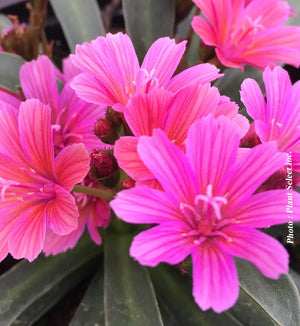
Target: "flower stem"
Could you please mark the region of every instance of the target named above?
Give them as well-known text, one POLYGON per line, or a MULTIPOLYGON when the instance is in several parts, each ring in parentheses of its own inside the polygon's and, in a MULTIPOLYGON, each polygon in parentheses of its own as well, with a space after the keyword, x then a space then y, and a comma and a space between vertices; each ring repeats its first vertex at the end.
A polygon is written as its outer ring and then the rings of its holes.
POLYGON ((114 197, 116 193, 110 189, 98 189, 85 186, 81 185, 75 185, 72 190, 72 192, 81 193, 98 197, 102 198, 108 201, 112 200, 114 197))

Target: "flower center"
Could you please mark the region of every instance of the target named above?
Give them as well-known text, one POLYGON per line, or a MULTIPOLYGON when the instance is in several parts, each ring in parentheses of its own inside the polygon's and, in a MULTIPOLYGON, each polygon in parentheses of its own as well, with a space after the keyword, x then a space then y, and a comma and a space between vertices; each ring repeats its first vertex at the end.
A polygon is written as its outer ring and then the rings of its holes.
POLYGON ((158 87, 159 83, 158 79, 155 76, 155 69, 152 69, 149 73, 146 69, 142 68, 141 68, 138 73, 137 77, 136 86, 136 90, 138 90, 142 92, 147 93, 152 89, 156 87, 158 87))
POLYGON ((228 240, 228 236, 222 231, 222 227, 236 221, 232 219, 222 219, 221 210, 221 206, 227 204, 227 199, 222 196, 213 196, 212 189, 212 185, 208 185, 206 194, 200 194, 195 197, 194 201, 194 205, 184 204, 186 203, 181 203, 180 208, 182 213, 185 218, 187 223, 190 227, 190 231, 182 234, 182 236, 187 237, 187 236, 192 237, 195 243, 199 244, 207 239, 212 237, 219 236, 223 237, 228 240))
POLYGON ((72 128, 72 124, 78 113, 74 113, 71 117, 67 117, 66 107, 59 112, 54 125, 53 123, 51 126, 53 133, 53 139, 55 152, 56 156, 62 149, 71 144, 81 142, 82 140, 82 135, 73 132, 72 128))

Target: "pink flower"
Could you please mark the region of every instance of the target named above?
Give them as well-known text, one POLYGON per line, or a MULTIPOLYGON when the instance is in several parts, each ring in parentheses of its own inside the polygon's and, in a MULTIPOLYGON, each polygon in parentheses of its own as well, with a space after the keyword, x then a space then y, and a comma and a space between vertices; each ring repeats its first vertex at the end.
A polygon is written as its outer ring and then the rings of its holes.
POLYGON ((169 139, 180 148, 184 148, 188 129, 191 124, 202 117, 212 114, 216 117, 222 115, 226 116, 235 122, 240 128, 241 137, 246 133, 249 127, 248 119, 238 114, 238 109, 237 105, 224 96, 220 96, 218 89, 207 84, 203 85, 192 84, 174 94, 164 89, 156 89, 146 94, 142 93, 136 95, 129 100, 126 110, 124 112, 124 117, 134 136, 135 137, 128 136, 122 137, 116 142, 114 153, 120 167, 131 177, 137 181, 154 180, 153 175, 141 160, 137 152, 137 146, 139 137, 144 135, 151 136, 154 129, 159 128, 164 131, 169 139))
POLYGON ((195 31, 206 44, 211 46, 215 46, 216 54, 224 66, 237 67, 243 69, 243 65, 247 64, 262 69, 268 66, 274 66, 276 61, 290 64, 298 67, 300 63, 300 27, 287 26, 283 26, 289 17, 291 9, 286 1, 274 0, 255 0, 249 1, 241 0, 237 1, 233 0, 192 0, 201 10, 206 19, 199 17, 194 17, 192 24, 195 31))
POLYGON ((283 152, 291 152, 292 158, 293 171, 300 174, 300 104, 299 100, 300 92, 300 81, 292 85, 288 73, 282 68, 278 66, 272 70, 266 67, 263 76, 266 92, 267 104, 257 82, 251 79, 246 79, 241 86, 241 99, 245 105, 248 113, 254 120, 255 124, 255 130, 262 143, 272 141, 276 141, 278 149, 283 152))
MULTIPOLYGON (((62 75, 58 75, 57 70, 47 56, 40 56, 36 61, 29 62, 23 65, 20 72, 21 85, 24 93, 27 98, 35 97, 51 107, 51 116, 55 153, 57 154, 64 148, 74 143, 83 143, 88 150, 104 146, 102 142, 98 139, 93 132, 94 126, 97 120, 104 116, 105 108, 98 105, 88 103, 78 98, 74 91, 70 86, 70 82, 79 70, 72 65, 69 58, 64 61, 64 70, 62 75), (57 87, 56 77, 67 81, 59 95, 57 87)), ((106 225, 106 221, 110 219, 110 214, 108 203, 98 198, 89 197, 89 199, 84 201, 85 208, 82 202, 78 201, 78 196, 74 195, 78 206, 80 216, 79 221, 79 228, 67 235, 60 235, 48 230, 44 252, 47 254, 57 254, 75 246, 76 243, 83 232, 86 225, 88 226, 92 238, 96 243, 101 244, 101 237, 95 235, 96 226, 106 225), (101 214, 95 217, 96 212, 101 214)))
MULTIPOLYGON (((141 136, 138 145, 138 153, 144 163, 163 187, 163 191, 143 186, 121 191, 110 204, 119 218, 127 222, 136 223, 159 224, 135 236, 129 254, 144 265, 155 266, 161 262, 177 264, 185 259, 188 255, 192 255, 193 267, 193 294, 196 302, 204 310, 211 308, 218 312, 228 309, 234 304, 238 297, 238 279, 233 256, 241 257, 250 261, 266 276, 275 279, 282 273, 288 273, 288 254, 282 245, 276 240, 256 229, 287 222, 288 216, 285 211, 287 195, 285 190, 275 190, 253 195, 254 191, 273 173, 284 165, 285 154, 278 152, 275 143, 262 144, 248 150, 241 158, 237 159, 240 136, 238 128, 225 117, 220 117, 216 120, 209 116, 195 122, 189 129, 186 141, 186 154, 170 141, 161 130, 154 130, 152 137, 141 136)), ((300 194, 293 193, 295 218, 300 220, 300 194)))
POLYGON ((93 130, 95 122, 104 115, 105 108, 97 105, 87 103, 77 97, 75 93, 70 86, 70 81, 65 84, 60 95, 56 83, 56 69, 47 56, 39 56, 37 60, 25 63, 21 68, 20 73, 21 86, 25 96, 27 99, 36 98, 45 104, 48 104, 51 108, 51 121, 54 137, 55 152, 57 153, 66 146, 76 143, 83 143, 88 150, 101 145, 99 139, 94 135, 93 130))
POLYGON ((165 88, 174 93, 178 91, 182 88, 194 82, 204 84, 222 76, 218 74, 218 69, 212 65, 206 64, 201 64, 188 69, 177 75, 171 79, 178 65, 185 50, 185 41, 177 44, 172 40, 167 37, 158 39, 150 48, 147 53, 140 68, 140 66, 130 38, 126 34, 118 33, 114 35, 108 33, 106 37, 99 37, 91 42, 76 46, 76 55, 71 55, 74 64, 85 73, 76 76, 71 85, 79 97, 89 102, 109 106, 118 111, 122 111, 131 97, 140 92, 145 93, 155 88, 165 88))
POLYGON ((62 235, 72 232, 78 226, 78 211, 74 197, 69 193, 75 184, 82 181, 89 169, 89 156, 83 144, 74 144, 64 149, 54 159, 54 152, 51 125, 51 109, 37 100, 33 99, 22 103, 18 114, 14 108, 8 106, 0 110, 0 122, 2 129, 6 131, 6 136, 0 139, 0 178, 1 190, 0 213, 0 260, 4 259, 9 251, 15 259, 26 258, 30 261, 34 260, 43 248, 46 230, 51 229, 54 233, 62 235))

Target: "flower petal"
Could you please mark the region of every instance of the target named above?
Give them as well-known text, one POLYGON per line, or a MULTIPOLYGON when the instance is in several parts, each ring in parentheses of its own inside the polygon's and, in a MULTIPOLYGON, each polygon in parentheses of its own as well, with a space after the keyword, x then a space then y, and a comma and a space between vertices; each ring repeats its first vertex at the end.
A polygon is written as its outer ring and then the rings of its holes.
POLYGON ((81 72, 81 70, 73 64, 71 59, 69 55, 68 57, 62 60, 63 71, 63 75, 66 81, 68 81, 70 80, 81 72))
POLYGON ((166 88, 169 91, 175 93, 183 88, 184 88, 191 84, 204 84, 209 83, 223 76, 223 74, 219 74, 219 69, 215 67, 215 66, 211 64, 206 63, 204 64, 199 64, 184 70, 178 74, 173 77, 167 85, 166 88))
POLYGON ((78 227, 73 231, 68 234, 64 235, 59 235, 55 233, 50 229, 48 228, 46 232, 45 244, 44 245, 43 252, 44 252, 46 256, 51 255, 56 255, 74 247, 83 233, 85 228, 85 217, 83 217, 78 219, 78 227))
POLYGON ((265 121, 266 104, 262 93, 259 86, 255 80, 247 78, 243 82, 241 86, 241 100, 244 104, 246 108, 249 115, 254 119, 265 121))
POLYGON ((141 136, 137 148, 138 154, 142 160, 162 186, 169 196, 176 202, 182 202, 190 204, 194 204, 194 199, 197 192, 197 185, 195 176, 189 163, 184 153, 168 139, 164 132, 158 129, 154 129, 152 137, 141 136))
POLYGON ((166 262, 170 264, 177 264, 185 259, 191 252, 195 246, 195 245, 191 238, 182 236, 182 233, 188 232, 189 228, 186 224, 179 222, 168 222, 154 227, 139 234, 134 238, 130 248, 130 255, 136 259, 141 265, 154 266, 162 262, 166 262))
POLYGON ((40 55, 37 60, 25 63, 20 70, 20 78, 22 89, 27 99, 35 98, 39 100, 46 105, 48 104, 54 112, 56 116, 60 110, 59 95, 56 83, 55 70, 53 65, 48 57, 43 55, 40 55))
POLYGON ((5 131, 7 136, 1 137, 0 142, 0 152, 1 152, 9 157, 13 158, 13 160, 23 165, 28 164, 28 161, 24 154, 20 143, 20 139, 18 129, 18 114, 16 110, 11 107, 7 107, 0 110, 0 128, 5 131))
POLYGON ((141 159, 137 151, 138 138, 129 136, 125 136, 118 139, 115 144, 114 151, 114 155, 118 162, 119 167, 125 171, 129 176, 135 180, 144 180, 153 179, 154 177, 150 170, 147 168, 141 159))
POLYGON ((64 235, 70 233, 78 227, 78 217, 79 215, 77 206, 74 197, 68 192, 64 189, 57 185, 55 185, 56 198, 47 204, 46 213, 47 225, 51 228, 53 232, 59 235, 64 235))
POLYGON ((237 273, 233 258, 213 243, 204 243, 192 253, 193 269, 193 295, 196 302, 202 310, 207 310, 211 307, 215 312, 219 313, 232 307, 238 298, 239 292, 239 287, 237 273))
POLYGON ((80 183, 85 177, 89 170, 89 164, 90 160, 89 155, 83 144, 74 144, 67 147, 60 152, 55 159, 55 173, 60 185, 68 191, 70 191, 76 183, 80 183))
POLYGON ((266 0, 262 2, 259 0, 251 0, 246 8, 246 14, 250 17, 252 21, 259 19, 259 23, 268 28, 275 26, 282 25, 288 20, 290 13, 291 8, 289 6, 288 2, 277 0, 266 0), (257 9, 259 5, 259 10, 257 9))
POLYGON ((90 73, 83 73, 74 77, 71 82, 71 86, 75 91, 78 97, 88 102, 97 104, 101 105, 112 106, 118 101, 113 93, 101 82, 93 75, 90 73))
MULTIPOLYGON (((135 87, 134 83, 139 66, 137 57, 130 39, 126 34, 118 33, 113 35, 109 33, 104 37, 99 37, 90 43, 85 43, 76 46, 76 56, 71 55, 71 59, 74 65, 83 71, 94 75, 98 82, 97 91, 100 90, 100 96, 108 91, 110 92, 115 99, 114 103, 121 103, 122 105, 126 105, 129 94, 133 94, 135 87), (101 91, 101 87, 105 89, 101 91)), ((94 102, 101 104, 111 105, 111 103, 104 103, 94 102)), ((74 90, 80 89, 80 84, 77 83, 78 87, 74 90)), ((72 87, 76 84, 72 83, 72 87)))
POLYGON ((275 142, 269 142, 269 143, 258 145, 253 148, 242 156, 232 167, 225 176, 220 187, 220 193, 226 194, 228 202, 227 208, 232 207, 241 200, 244 200, 254 192, 264 181, 285 164, 287 154, 278 152, 275 142))
POLYGON ((264 192, 252 196, 226 213, 225 217, 234 218, 245 226, 257 228, 262 228, 277 224, 287 223, 290 221, 296 221, 300 220, 300 194, 285 190, 272 190, 264 192), (287 210, 289 200, 292 200, 293 204, 291 209, 287 210))
POLYGON ((288 272, 288 267, 289 255, 285 249, 278 241, 262 232, 247 227, 229 226, 222 230, 226 235, 230 237, 231 241, 224 240, 220 239, 218 242, 220 246, 230 254, 250 261, 266 276, 273 279, 278 279, 280 275, 288 272))
POLYGON ((21 182, 28 183, 34 183, 35 181, 34 176, 35 178, 35 173, 29 170, 31 166, 24 166, 28 168, 26 169, 23 165, 16 162, 6 155, 0 153, 0 158, 1 162, 0 167, 0 179, 5 179, 9 181, 13 181, 19 183, 23 183, 21 182))
POLYGON ((22 215, 32 204, 28 202, 16 202, 14 196, 13 200, 6 200, 0 202, 0 240, 1 238, 0 245, 0 262, 7 256, 8 252, 8 241, 12 230, 19 219, 22 215))
POLYGON ((130 223, 144 224, 161 223, 171 221, 181 221, 182 215, 178 207, 173 203, 165 192, 150 188, 147 186, 140 186, 119 192, 114 199, 110 203, 110 205, 120 219, 130 223))
POLYGON ((168 110, 172 100, 173 100, 173 94, 163 89, 155 89, 147 94, 141 93, 134 96, 129 100, 128 104, 124 113, 125 119, 134 135, 137 136, 145 135, 150 137, 154 128, 164 129, 165 124, 168 110))
POLYGON ((0 107, 4 106, 4 107, 8 105, 12 107, 17 110, 18 110, 21 102, 19 99, 14 96, 11 95, 6 92, 0 90, 0 107))
POLYGON ((206 45, 213 46, 217 45, 218 41, 217 36, 215 30, 211 24, 203 18, 202 17, 194 16, 191 25, 194 30, 200 37, 206 45))
POLYGON ((54 155, 51 125, 50 118, 51 120, 51 110, 49 106, 46 106, 38 100, 33 99, 23 102, 20 107, 19 118, 19 128, 21 144, 24 152, 28 158, 32 163, 34 168, 40 172, 38 173, 47 177, 53 176, 53 167, 54 155))
POLYGON ((98 227, 102 227, 104 228, 108 226, 110 222, 111 216, 110 206, 108 202, 100 198, 100 199, 89 204, 79 210, 80 215, 86 216, 86 221, 88 230, 92 239, 96 244, 101 245, 102 240, 99 234, 98 227))
POLYGON ((44 243, 46 230, 45 207, 45 203, 36 205, 26 211, 23 215, 15 225, 11 232, 8 244, 9 251, 14 258, 17 259, 26 258, 31 262, 37 257, 42 250, 44 243))
POLYGON ((224 176, 232 166, 236 160, 240 137, 240 132, 234 123, 224 117, 220 117, 215 120, 211 115, 195 122, 189 129, 186 141, 186 152, 190 163, 197 178, 201 193, 207 193, 207 185, 212 185, 214 194, 218 191, 218 188, 224 176))
MULTIPOLYGON (((261 117, 256 119, 260 120, 270 123, 274 118, 278 122, 283 122, 284 110, 281 108, 287 108, 292 97, 292 85, 288 74, 285 70, 280 67, 276 67, 272 70, 268 67, 264 70, 263 76, 266 92, 267 102, 266 117, 265 121, 261 117)), ((264 106, 260 109, 263 110, 264 106)))
POLYGON ((171 39, 167 37, 163 37, 165 38, 160 38, 153 43, 149 49, 143 61, 141 68, 146 70, 149 73, 154 72, 152 77, 156 77, 158 81, 160 86, 164 86, 170 80, 176 69, 182 57, 185 50, 186 41, 176 44, 174 39, 171 39))
POLYGON ((203 85, 193 84, 181 90, 175 96, 172 107, 169 113, 165 131, 169 139, 173 141, 173 142, 180 147, 184 143, 187 136, 187 132, 191 124, 198 119, 207 115, 215 110, 220 99, 220 95, 217 88, 212 87, 208 84, 203 85))

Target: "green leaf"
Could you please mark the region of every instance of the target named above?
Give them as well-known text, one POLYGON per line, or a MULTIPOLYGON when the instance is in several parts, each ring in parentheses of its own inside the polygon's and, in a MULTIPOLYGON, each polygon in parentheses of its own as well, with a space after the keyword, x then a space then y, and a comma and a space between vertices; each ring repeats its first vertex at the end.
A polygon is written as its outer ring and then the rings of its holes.
MULTIPOLYGON (((82 238, 74 249, 60 255, 47 257, 41 256, 31 263, 24 260, 15 265, 14 267, 0 277, 0 286, 1 290, 0 305, 0 317, 1 325, 9 325, 17 319, 23 313, 27 311, 28 315, 35 308, 28 308, 37 302, 37 307, 41 307, 39 300, 46 296, 50 292, 50 305, 53 304, 53 293, 50 291, 59 291, 54 288, 71 274, 77 270, 79 270, 91 260, 95 259, 100 253, 101 247, 92 244, 88 236, 82 238)), ((79 272, 78 279, 82 279, 83 275, 79 272)), ((38 314, 42 311, 36 312, 38 314)))
POLYGON ((290 18, 288 21, 287 25, 300 25, 300 4, 299 0, 287 0, 287 1, 292 8, 296 9, 296 16, 290 18))
POLYGON ((89 0, 87 5, 86 1, 79 0, 50 0, 51 5, 60 23, 69 46, 71 52, 74 52, 75 46, 76 44, 80 44, 84 42, 88 42, 94 39, 100 35, 105 35, 105 32, 100 14, 100 10, 97 4, 97 0, 89 0))
POLYGON ((0 14, 0 26, 2 33, 4 29, 6 29, 12 25, 11 21, 9 19, 6 15, 2 14, 0 14))
POLYGON ((69 274, 62 280, 51 288, 50 291, 36 301, 31 305, 14 321, 12 325, 19 326, 30 326, 46 313, 46 312, 61 300, 67 293, 84 279, 92 274, 95 269, 95 259, 90 260, 80 268, 69 274))
POLYGON ((15 54, 3 52, 1 53, 0 54, 0 87, 4 88, 12 92, 17 92, 19 91, 18 86, 20 85, 19 72, 20 68, 25 62, 21 57, 15 54))
POLYGON ((104 293, 103 284, 104 279, 103 270, 103 262, 91 282, 86 293, 69 325, 72 326, 104 325, 104 316, 103 297, 104 293))
POLYGON ((175 5, 173 0, 122 0, 126 31, 132 40, 139 59, 141 62, 151 44, 157 39, 164 36, 169 36, 173 37, 175 18, 175 5))
POLYGON ((299 326, 300 322, 300 304, 298 291, 295 285, 289 275, 282 275, 278 280, 274 280, 264 277, 261 273, 255 266, 248 262, 243 260, 237 259, 236 261, 238 270, 240 286, 240 295, 236 305, 228 311, 243 325, 268 326, 299 326))
POLYGON ((298 290, 298 291, 300 295, 300 276, 297 272, 292 269, 290 269, 289 274, 290 275, 298 290))
POLYGON ((161 305, 162 307, 163 319, 166 326, 175 326, 179 325, 190 326, 213 326, 217 325, 242 326, 228 311, 221 314, 217 314, 210 310, 205 312, 200 309, 194 301, 192 294, 192 281, 190 277, 181 275, 180 272, 172 267, 165 265, 161 265, 157 267, 149 269, 151 277, 161 305), (174 320, 175 320, 179 323, 175 324, 174 320))
POLYGON ((154 291, 147 270, 129 257, 129 246, 131 239, 129 236, 120 234, 108 234, 104 242, 105 246, 104 269, 104 299, 105 321, 105 326, 118 326, 122 325, 139 326, 163 326, 154 291))

